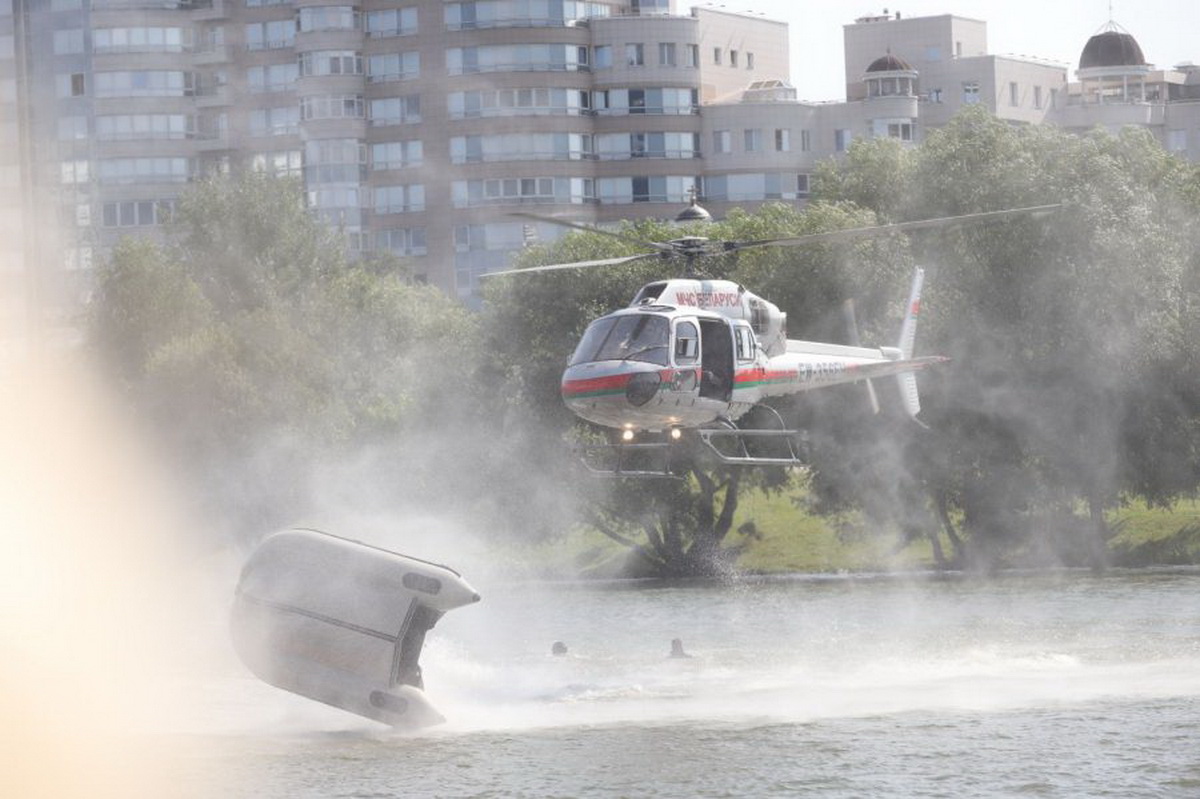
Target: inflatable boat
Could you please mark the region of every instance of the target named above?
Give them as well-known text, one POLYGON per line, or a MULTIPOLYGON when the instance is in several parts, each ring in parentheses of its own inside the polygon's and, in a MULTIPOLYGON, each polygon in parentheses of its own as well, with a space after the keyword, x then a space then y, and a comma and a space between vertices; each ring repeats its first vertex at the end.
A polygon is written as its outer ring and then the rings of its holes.
POLYGON ((295 529, 269 535, 253 552, 243 568, 235 594, 231 621, 234 646, 243 663, 259 678, 276 687, 395 727, 416 728, 445 721, 425 697, 419 659, 426 634, 446 611, 476 602, 481 598, 459 574, 450 568, 315 530, 295 529))

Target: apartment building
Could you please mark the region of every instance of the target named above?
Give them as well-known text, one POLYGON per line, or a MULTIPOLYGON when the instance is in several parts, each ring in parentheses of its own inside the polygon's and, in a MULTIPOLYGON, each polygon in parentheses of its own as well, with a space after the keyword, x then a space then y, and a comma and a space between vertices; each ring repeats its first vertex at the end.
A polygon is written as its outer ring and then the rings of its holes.
POLYGON ((301 178, 312 211, 340 231, 353 251, 387 251, 410 260, 414 274, 471 303, 483 273, 507 267, 513 250, 561 235, 561 228, 512 216, 518 209, 594 223, 645 217, 672 218, 695 192, 715 215, 772 200, 805 203, 816 163, 845 151, 856 138, 885 136, 916 143, 965 105, 979 104, 1015 124, 1059 124, 1072 129, 1147 124, 1171 150, 1200 159, 1200 69, 1152 69, 1128 34, 1107 28, 1086 44, 1074 84, 1065 65, 987 53, 986 22, 949 15, 903 19, 900 14, 862 17, 844 27, 846 99, 838 102, 800 102, 790 85, 786 23, 705 6, 683 14, 668 0, 0 0, 0 144, 0 279, 4 280, 3 318, 21 320, 29 307, 49 308, 57 322, 68 321, 86 300, 93 268, 122 235, 158 235, 188 183, 208 173, 257 168, 301 178))
POLYGON ((27 100, 20 117, 28 131, 0 130, 18 145, 6 151, 28 164, 32 197, 6 205, 27 218, 55 221, 39 233, 37 250, 12 240, 30 265, 43 298, 62 309, 77 308, 86 297, 91 269, 122 235, 158 233, 187 184, 205 174, 250 168, 300 177, 313 212, 344 233, 351 250, 386 251, 411 259, 415 275, 465 299, 474 295, 479 274, 506 265, 509 253, 529 240, 559 236, 558 227, 526 223, 510 214, 519 207, 595 222, 674 213, 700 185, 700 111, 703 102, 740 89, 760 74, 787 74, 787 28, 780 22, 704 9, 679 16, 669 0, 439 0, 342 2, 335 0, 6 0, 0 10, 0 101, 27 100))

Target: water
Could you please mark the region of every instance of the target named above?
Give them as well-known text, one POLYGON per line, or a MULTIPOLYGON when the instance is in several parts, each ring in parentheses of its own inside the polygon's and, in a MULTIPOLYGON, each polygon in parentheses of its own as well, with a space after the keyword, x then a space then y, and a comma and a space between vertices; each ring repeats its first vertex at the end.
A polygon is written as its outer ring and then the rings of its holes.
POLYGON ((189 754, 178 782, 199 797, 451 797, 1014 796, 1200 797, 1200 570, 1147 572, 1030 574, 992 578, 806 578, 746 582, 730 587, 699 585, 482 584, 483 603, 449 614, 430 635, 423 660, 428 692, 449 723, 414 734, 402 734, 274 690, 233 669, 213 676, 202 688, 209 702, 196 727, 175 732, 189 754), (684 661, 665 658, 676 636, 694 656, 684 661), (555 639, 571 647, 565 658, 548 654, 555 639))

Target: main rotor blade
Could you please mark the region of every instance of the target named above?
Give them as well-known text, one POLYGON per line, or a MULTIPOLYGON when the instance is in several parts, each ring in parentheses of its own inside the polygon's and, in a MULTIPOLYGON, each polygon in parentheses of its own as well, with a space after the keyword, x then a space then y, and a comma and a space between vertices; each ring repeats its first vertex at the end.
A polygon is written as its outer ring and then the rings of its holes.
POLYGON ((488 278, 502 275, 523 274, 551 271, 616 265, 648 259, 661 257, 659 252, 628 256, 560 264, 546 265, 484 273, 479 277, 488 278))
POLYGON ((661 252, 670 252, 672 249, 670 245, 663 243, 637 239, 597 227, 560 218, 547 216, 543 216, 526 212, 513 212, 508 215, 528 219, 610 237, 628 243, 657 250, 661 252))
POLYGON ((867 236, 948 226, 954 224, 1002 218, 1023 214, 1038 215, 1048 213, 1061 208, 1061 203, 984 212, 980 212, 948 217, 935 218, 875 226, 852 228, 798 236, 742 242, 728 242, 725 246, 726 251, 733 251, 755 247, 778 247, 846 241, 867 236))

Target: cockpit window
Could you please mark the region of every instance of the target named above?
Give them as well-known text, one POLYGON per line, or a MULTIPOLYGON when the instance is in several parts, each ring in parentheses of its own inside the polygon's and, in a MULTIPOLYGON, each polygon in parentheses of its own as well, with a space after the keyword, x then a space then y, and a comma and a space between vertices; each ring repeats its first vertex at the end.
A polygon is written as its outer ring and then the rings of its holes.
POLYGON ((668 365, 668 350, 669 324, 665 317, 653 314, 641 313, 634 315, 625 315, 600 319, 592 323, 588 328, 568 364, 610 360, 632 360, 649 362, 664 366, 668 365))
POLYGON ((679 321, 676 325, 675 352, 675 361, 677 365, 693 365, 699 361, 699 339, 697 327, 690 321, 679 321))

